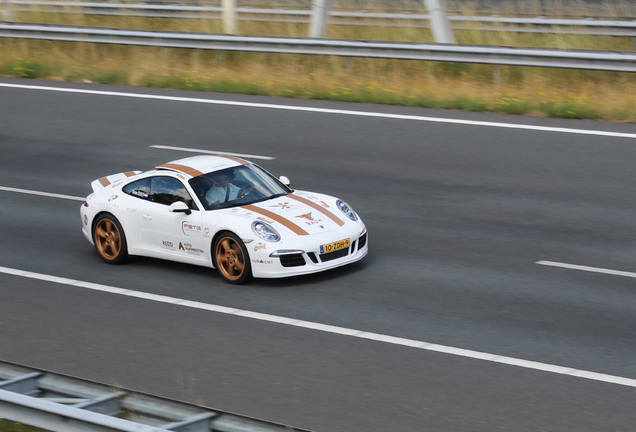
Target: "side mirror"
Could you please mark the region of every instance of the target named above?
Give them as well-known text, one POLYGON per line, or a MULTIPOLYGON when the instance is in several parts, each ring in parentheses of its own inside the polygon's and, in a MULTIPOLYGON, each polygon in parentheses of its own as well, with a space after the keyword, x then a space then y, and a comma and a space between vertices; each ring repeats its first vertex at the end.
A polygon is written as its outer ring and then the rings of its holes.
POLYGON ((289 178, 285 176, 280 176, 279 179, 285 186, 290 186, 291 183, 289 178))
POLYGON ((186 213, 186 215, 190 215, 191 211, 187 204, 181 201, 179 201, 172 203, 169 207, 169 211, 175 213, 186 213))

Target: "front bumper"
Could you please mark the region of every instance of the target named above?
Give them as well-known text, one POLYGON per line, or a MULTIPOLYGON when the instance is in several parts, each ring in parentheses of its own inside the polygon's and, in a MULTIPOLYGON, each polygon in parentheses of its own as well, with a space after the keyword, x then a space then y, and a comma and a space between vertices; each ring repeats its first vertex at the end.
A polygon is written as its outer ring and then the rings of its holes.
POLYGON ((258 254, 251 256, 251 262, 253 275, 257 278, 276 278, 301 275, 315 273, 331 269, 352 263, 360 260, 367 255, 369 249, 368 234, 366 228, 358 237, 351 239, 351 244, 348 248, 337 251, 324 254, 319 253, 319 246, 293 252, 277 257, 262 254, 258 254))

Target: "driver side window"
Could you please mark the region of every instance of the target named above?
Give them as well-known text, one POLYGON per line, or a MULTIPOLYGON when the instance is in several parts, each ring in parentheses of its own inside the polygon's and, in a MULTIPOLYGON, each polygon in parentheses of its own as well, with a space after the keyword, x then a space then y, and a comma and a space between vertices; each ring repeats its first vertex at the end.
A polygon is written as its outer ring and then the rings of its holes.
POLYGON ((158 177, 151 177, 151 191, 149 197, 150 201, 165 205, 169 205, 177 201, 181 201, 188 205, 189 209, 198 210, 190 195, 182 183, 178 179, 171 177, 158 176, 158 177))

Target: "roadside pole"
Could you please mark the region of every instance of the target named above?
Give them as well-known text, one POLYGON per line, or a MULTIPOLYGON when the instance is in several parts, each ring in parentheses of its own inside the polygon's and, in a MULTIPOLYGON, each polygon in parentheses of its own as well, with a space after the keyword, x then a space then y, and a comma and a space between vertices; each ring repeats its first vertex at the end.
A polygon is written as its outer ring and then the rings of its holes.
POLYGON ((325 38, 326 36, 328 21, 328 17, 332 0, 312 0, 312 9, 310 23, 309 33, 308 37, 313 38, 325 38))
POLYGON ((223 23, 224 33, 232 35, 237 34, 237 25, 236 4, 236 0, 222 0, 223 18, 223 23))
POLYGON ((4 21, 11 22, 15 20, 15 18, 13 10, 13 6, 11 2, 11 0, 0 0, 0 10, 2 10, 2 20, 4 21))
POLYGON ((438 43, 454 44, 456 43, 446 9, 445 4, 445 0, 424 0, 425 6, 430 19, 432 29, 435 42, 438 43))

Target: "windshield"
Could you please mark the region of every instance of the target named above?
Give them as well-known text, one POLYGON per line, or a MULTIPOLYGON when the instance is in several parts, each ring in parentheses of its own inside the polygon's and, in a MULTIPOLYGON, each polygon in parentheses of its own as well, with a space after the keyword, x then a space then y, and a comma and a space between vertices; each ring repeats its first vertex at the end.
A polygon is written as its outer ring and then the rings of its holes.
POLYGON ((206 210, 213 210, 223 208, 227 208, 249 204, 288 194, 293 191, 257 165, 249 164, 217 171, 195 177, 189 180, 190 185, 201 201, 206 210))

